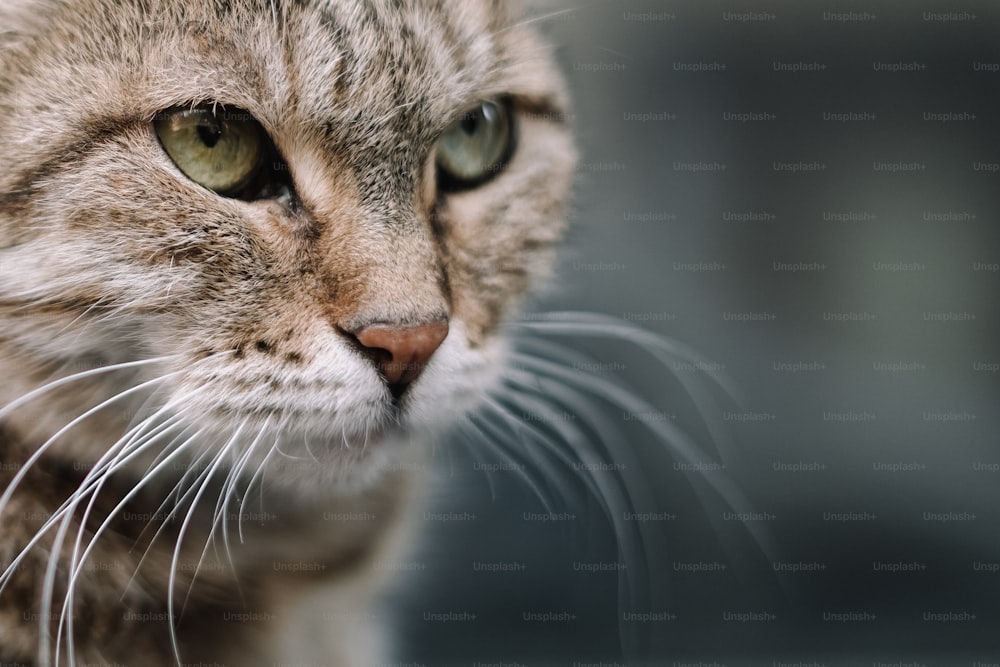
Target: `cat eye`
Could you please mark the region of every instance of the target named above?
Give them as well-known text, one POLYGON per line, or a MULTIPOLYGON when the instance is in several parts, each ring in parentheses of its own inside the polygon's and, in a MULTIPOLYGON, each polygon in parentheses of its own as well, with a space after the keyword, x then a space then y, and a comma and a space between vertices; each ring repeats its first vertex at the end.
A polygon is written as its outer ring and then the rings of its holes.
POLYGON ((158 115, 154 120, 154 128, 164 150, 182 172, 193 181, 223 196, 251 200, 271 196, 274 190, 269 174, 276 163, 272 161, 275 150, 265 130, 248 112, 214 106, 210 107, 171 110, 158 115))
POLYGON ((501 101, 484 101, 477 107, 465 113, 444 132, 437 145, 437 162, 442 190, 451 191, 466 189, 483 183, 502 171, 512 152, 514 135, 512 116, 508 103, 501 101))

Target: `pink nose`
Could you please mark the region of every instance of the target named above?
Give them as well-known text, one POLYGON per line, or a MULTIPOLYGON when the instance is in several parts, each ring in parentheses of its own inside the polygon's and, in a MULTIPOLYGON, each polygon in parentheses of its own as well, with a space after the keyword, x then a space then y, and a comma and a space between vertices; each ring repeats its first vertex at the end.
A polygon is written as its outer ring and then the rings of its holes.
POLYGON ((433 354, 445 339, 449 330, 448 320, 439 320, 431 323, 407 327, 389 324, 373 324, 352 333, 364 349, 385 379, 394 396, 398 397, 420 374, 433 354))

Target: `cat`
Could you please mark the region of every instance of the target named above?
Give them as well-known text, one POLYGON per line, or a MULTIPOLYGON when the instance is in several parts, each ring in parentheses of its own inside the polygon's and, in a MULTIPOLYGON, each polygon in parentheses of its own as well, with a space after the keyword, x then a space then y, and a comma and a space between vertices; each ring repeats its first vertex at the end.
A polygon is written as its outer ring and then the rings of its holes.
POLYGON ((510 354, 502 326, 527 292, 550 275, 554 250, 564 231, 575 156, 565 88, 547 46, 522 8, 497 0, 448 3, 428 0, 15 0, 0 7, 0 374, 0 661, 31 665, 205 663, 259 665, 298 661, 349 667, 377 664, 387 642, 362 612, 381 584, 369 564, 406 545, 422 480, 405 461, 422 457, 447 428, 486 400, 510 354), (307 602, 326 603, 324 616, 313 615, 307 602))

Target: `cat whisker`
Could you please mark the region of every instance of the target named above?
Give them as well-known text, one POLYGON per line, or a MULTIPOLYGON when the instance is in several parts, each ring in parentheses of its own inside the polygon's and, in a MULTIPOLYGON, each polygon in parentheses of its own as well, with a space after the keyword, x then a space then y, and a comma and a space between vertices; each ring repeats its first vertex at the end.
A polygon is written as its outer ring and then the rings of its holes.
MULTIPOLYGON (((227 498, 231 495, 235 495, 236 486, 242 477, 247 464, 252 456, 256 451, 262 439, 268 431, 272 415, 268 414, 261 426, 257 435, 248 447, 246 453, 243 457, 239 466, 231 475, 231 483, 228 490, 223 490, 227 498)), ((237 522, 238 532, 242 539, 242 522, 241 524, 243 502, 248 494, 253 477, 248 483, 245 491, 240 499, 240 514, 237 518, 237 522)), ((223 530, 226 541, 226 547, 229 552, 228 533, 226 519, 223 520, 223 530)), ((230 561, 232 564, 232 559, 230 555, 230 561)))
MULTIPOLYGON (((70 563, 70 575, 60 617, 56 641, 56 661, 59 661, 59 651, 63 625, 65 622, 67 641, 67 654, 71 665, 75 660, 73 629, 73 605, 76 582, 89 555, 106 529, 117 519, 117 515, 138 492, 154 479, 159 469, 166 466, 174 457, 184 453, 186 443, 175 449, 159 465, 140 477, 136 484, 110 512, 99 527, 95 530, 82 554, 80 552, 84 528, 100 490, 100 485, 91 495, 91 499, 80 522, 78 533, 70 563)), ((137 457, 146 449, 154 445, 182 421, 179 416, 158 433, 151 433, 146 436, 146 441, 132 451, 102 477, 102 481, 107 479, 117 468, 127 465, 129 458, 137 457)))
MULTIPOLYGON (((242 519, 246 502, 250 495, 252 487, 258 478, 263 479, 263 471, 276 447, 283 425, 279 425, 275 430, 275 438, 273 443, 250 479, 246 486, 240 506, 238 520, 238 534, 241 543, 244 543, 244 539, 242 519)), ((260 514, 263 515, 263 485, 261 482, 260 507, 260 514)))
MULTIPOLYGON (((185 471, 181 477, 166 494, 164 499, 153 514, 154 518, 162 516, 168 505, 173 505, 173 507, 157 528, 136 568, 136 573, 140 569, 154 543, 167 524, 167 520, 172 518, 177 508, 191 492, 191 488, 187 492, 182 492, 189 477, 198 469, 202 461, 210 454, 211 448, 201 447, 202 451, 185 465, 185 471)), ((199 393, 208 389, 205 385, 190 391, 186 394, 175 398, 175 402, 183 404, 199 393)), ((184 444, 185 446, 198 442, 204 433, 204 429, 198 429, 184 444)), ((136 538, 133 548, 142 540, 154 519, 150 519, 136 538)), ((158 458, 165 454, 161 452, 151 465, 151 467, 157 465, 158 458)), ((149 475, 149 468, 143 476, 149 475)))
MULTIPOLYGON (((146 525, 136 538, 133 547, 141 541, 152 523, 160 517, 169 503, 171 496, 176 496, 175 507, 161 523, 139 561, 123 592, 123 596, 134 580, 135 576, 141 568, 151 547, 167 524, 167 520, 172 517, 177 505, 183 500, 180 491, 191 472, 196 469, 209 450, 205 449, 193 461, 189 461, 181 478, 167 494, 164 500, 152 514, 146 525)), ((179 451, 186 451, 201 438, 204 430, 198 429, 174 450, 172 449, 177 441, 182 438, 192 427, 188 426, 160 451, 140 477, 143 486, 154 479, 156 472, 166 469, 163 463, 164 459, 172 460, 179 451)), ((209 388, 204 385, 174 398, 160 409, 157 414, 182 406, 193 397, 209 388)), ((227 351, 214 354, 191 365, 188 370, 219 356, 231 354, 227 351)), ((121 504, 114 512, 118 511, 125 505, 121 504)))
POLYGON ((307 453, 314 463, 320 464, 319 460, 312 451, 309 444, 309 440, 308 431, 303 434, 303 442, 307 453))
MULTIPOLYGON (((500 393, 496 401, 513 403, 528 411, 535 405, 528 396, 562 405, 595 431, 596 438, 585 436, 571 421, 555 419, 549 424, 581 462, 573 464, 577 470, 614 458, 625 472, 643 470, 629 448, 608 448, 616 439, 617 428, 601 416, 603 411, 593 404, 589 396, 634 414, 655 412, 654 408, 626 388, 608 379, 597 378, 580 370, 580 361, 588 359, 577 352, 536 338, 521 342, 527 350, 513 354, 514 367, 506 374, 506 380, 514 385, 514 391, 500 393), (531 349, 540 350, 539 356, 527 353, 531 349), (605 445, 605 451, 598 452, 597 445, 605 445)), ((641 529, 626 530, 619 517, 637 504, 652 508, 656 505, 642 476, 622 474, 620 480, 590 473, 583 475, 583 481, 601 502, 611 520, 621 551, 631 570, 622 573, 621 605, 646 600, 648 591, 660 590, 659 586, 643 585, 648 577, 661 571, 651 566, 657 554, 666 552, 665 535, 641 529)), ((735 394, 726 378, 716 371, 717 367, 686 348, 653 334, 605 316, 574 312, 549 314, 555 319, 514 325, 519 330, 563 336, 588 336, 628 340, 649 352, 667 367, 675 359, 691 360, 731 394, 735 394)), ((702 463, 713 458, 673 424, 644 420, 643 424, 678 457, 691 463, 702 463)), ((705 481, 728 506, 740 510, 748 508, 749 502, 730 479, 705 476, 705 481)), ((769 539, 760 530, 748 526, 747 530, 761 551, 770 554, 769 539)), ((707 400, 694 401, 714 437, 711 414, 706 414, 707 400)), ((623 639, 636 628, 621 624, 620 633, 623 639)), ((571 463, 557 446, 549 449, 566 463, 571 463)), ((682 376, 678 378, 691 395, 697 394, 682 376)), ((534 424, 522 422, 522 426, 538 431, 534 424)), ((712 438, 717 445, 722 438, 712 438)))
POLYGON ((39 615, 39 662, 44 665, 50 664, 50 634, 49 629, 57 566, 58 566, 61 546, 72 520, 72 513, 66 512, 59 524, 59 528, 50 551, 44 575, 41 597, 41 607, 39 615))
POLYGON ((132 368, 179 359, 182 355, 166 355, 159 357, 136 361, 126 362, 90 369, 54 380, 28 392, 0 409, 0 419, 9 415, 12 411, 41 396, 53 390, 73 382, 89 378, 97 375, 114 371, 132 368))
POLYGON ((202 462, 211 451, 210 447, 204 447, 198 457, 194 460, 186 464, 184 472, 167 495, 159 509, 161 511, 169 504, 176 506, 181 504, 185 495, 190 487, 186 485, 189 477, 193 475, 197 476, 202 462))
MULTIPOLYGON (((140 490, 155 480, 159 472, 166 470, 168 465, 173 463, 175 458, 188 453, 188 449, 201 435, 200 430, 189 436, 178 445, 177 441, 183 438, 191 430, 188 426, 166 446, 161 454, 153 464, 138 479, 137 483, 123 499, 116 505, 97 532, 92 536, 91 541, 81 558, 81 566, 99 536, 114 519, 116 514, 122 510, 140 490)), ((162 506, 152 515, 157 516, 162 512, 162 506)), ((141 564, 141 560, 136 569, 137 572, 141 564)))
MULTIPOLYGON (((245 419, 236 430, 231 438, 217 452, 208 468, 202 476, 202 481, 192 501, 179 530, 172 556, 168 579, 167 594, 167 613, 171 646, 178 666, 183 664, 180 652, 179 640, 177 636, 174 610, 175 606, 175 594, 177 569, 185 536, 191 521, 194 518, 198 503, 210 484, 212 479, 224 460, 246 423, 245 419)), ((196 570, 191 577, 197 577, 196 570)))
MULTIPOLYGON (((173 407, 176 402, 163 407, 156 413, 130 429, 94 463, 71 497, 65 500, 53 513, 0 576, 0 592, 2 592, 13 573, 14 568, 56 523, 68 521, 76 507, 97 487, 102 486, 107 475, 121 467, 132 444, 153 421, 173 407)), ((52 436, 36 450, 13 478, 0 498, 0 514, 3 510, 31 468, 58 439, 62 435, 76 424, 107 406, 127 395, 153 385, 185 371, 180 370, 157 377, 118 393, 80 415, 52 436)), ((147 360, 140 362, 130 362, 117 367, 141 365, 151 361, 147 360)), ((89 374, 105 369, 92 369, 77 375, 89 374)), ((55 381, 40 389, 53 387, 62 381, 55 381)), ((27 395, 18 400, 28 399, 27 395)))
POLYGON ((58 508, 52 514, 40 528, 36 530, 25 546, 15 556, 0 575, 0 593, 3 592, 17 568, 30 552, 44 537, 50 530, 72 513, 79 502, 89 495, 90 491, 96 482, 91 478, 92 485, 78 490, 58 508))
MULTIPOLYGON (((725 446, 729 438, 718 417, 720 411, 713 397, 703 389, 703 384, 685 374, 676 371, 676 364, 681 363, 698 370, 713 381, 729 397, 740 407, 745 404, 742 393, 733 380, 720 370, 718 365, 689 346, 664 337, 620 319, 599 313, 579 311, 553 311, 545 314, 546 319, 527 322, 512 323, 510 327, 538 334, 574 337, 594 337, 629 342, 655 357, 678 381, 692 400, 710 434, 711 440, 718 447, 725 446)), ((535 343, 542 342, 535 338, 535 343)))
MULTIPOLYGON (((561 380, 562 387, 575 386, 580 387, 622 409, 632 413, 647 413, 656 411, 654 406, 632 393, 609 381, 598 380, 587 374, 571 368, 566 368, 550 361, 517 352, 514 356, 518 361, 541 375, 561 380)), ((711 461, 712 457, 675 425, 662 421, 642 421, 644 426, 655 433, 674 453, 690 463, 703 463, 707 460, 711 461)), ((718 493, 734 508, 747 508, 750 502, 733 485, 717 481, 712 483, 718 493)), ((517 372, 512 372, 511 377, 517 376, 517 372)))
MULTIPOLYGON (((120 464, 133 456, 139 447, 133 445, 136 437, 141 437, 143 430, 156 419, 159 413, 148 418, 117 441, 88 472, 81 485, 85 489, 77 489, 74 493, 64 504, 64 509, 60 512, 59 527, 51 548, 43 583, 40 622, 47 623, 52 616, 52 608, 56 574, 56 569, 66 534, 72 524, 76 509, 89 495, 91 499, 84 515, 79 522, 78 535, 74 549, 73 558, 77 556, 80 542, 87 519, 99 492, 111 473, 104 469, 113 470, 115 464, 120 464), (110 459, 106 464, 102 461, 106 458, 110 459)), ((62 621, 62 617, 57 628, 55 659, 58 663, 62 621)), ((49 650, 47 632, 41 631, 39 641, 44 643, 44 651, 46 658, 49 650)), ((75 560, 71 563, 71 568, 75 566, 75 560)), ((72 597, 68 591, 67 596, 72 597)))
POLYGON ((173 447, 178 440, 184 439, 191 430, 196 427, 189 423, 173 440, 160 450, 151 462, 140 476, 140 478, 144 478, 152 474, 154 469, 159 469, 159 463, 167 456, 173 452, 173 447))
MULTIPOLYGON (((488 437, 482 442, 515 470, 519 472, 523 481, 538 499, 547 512, 552 513, 552 505, 548 496, 535 481, 527 471, 527 467, 521 464, 511 455, 506 452, 498 445, 497 441, 503 442, 507 440, 502 438, 492 439, 488 437)), ((480 422, 479 427, 484 428, 496 435, 499 427, 490 423, 485 414, 474 414, 470 416, 470 421, 474 423, 478 418, 480 422)), ((513 423, 506 419, 501 406, 491 403, 496 415, 504 419, 503 426, 513 427, 513 423)), ((515 428, 511 428, 512 434, 520 438, 520 434, 515 428)), ((531 451, 525 448, 524 452, 531 451)))
MULTIPOLYGON (((579 468, 581 461, 575 460, 570 454, 575 454, 578 459, 597 459, 587 455, 590 442, 585 433, 570 422, 557 422, 552 426, 562 440, 554 439, 551 435, 530 423, 518 419, 517 415, 511 409, 504 405, 505 401, 513 404, 524 412, 537 408, 537 402, 524 400, 521 391, 527 392, 527 388, 521 387, 520 390, 500 393, 496 399, 488 402, 498 415, 517 424, 516 428, 526 431, 534 436, 543 447, 567 467, 563 470, 557 469, 538 452, 532 459, 533 466, 544 466, 546 470, 546 478, 556 481, 568 470, 579 468), (564 450, 568 447, 570 452, 564 450)), ((580 477, 590 493, 605 504, 604 510, 612 516, 611 501, 620 497, 619 490, 608 486, 603 486, 591 474, 580 477)), ((537 396, 546 400, 551 400, 551 396, 540 391, 537 396)), ((535 454, 536 450, 527 447, 526 452, 535 454)))
MULTIPOLYGON (((222 491, 225 501, 222 506, 222 540, 226 550, 226 557, 229 561, 229 566, 236 584, 236 590, 244 607, 246 606, 246 598, 243 594, 243 587, 240 582, 239 572, 233 559, 233 554, 229 542, 229 504, 231 499, 236 496, 235 489, 243 475, 243 471, 267 430, 270 414, 268 416, 243 456, 237 468, 229 471, 225 486, 222 491)), ((236 526, 240 534, 242 543, 243 516, 236 516, 236 526)), ((193 577, 186 596, 190 597, 195 583, 193 577)), ((187 608, 187 598, 184 599, 184 608, 187 608)), ((215 525, 213 521, 212 531, 214 537, 215 525)), ((241 509, 244 503, 241 497, 240 502, 241 509)), ((201 560, 195 572, 201 567, 201 560)))
MULTIPOLYGON (((104 476, 113 472, 122 466, 124 462, 119 458, 123 453, 118 451, 122 449, 138 435, 149 424, 144 421, 123 435, 90 469, 82 481, 80 487, 56 509, 43 525, 38 529, 32 538, 0 576, 0 592, 2 592, 14 569, 49 530, 73 511, 77 505, 93 491, 94 487, 103 483, 104 476)), ((159 412, 150 419, 159 416, 159 412)))
POLYGON ((509 31, 518 29, 524 26, 544 21, 550 20, 563 15, 579 11, 580 7, 573 7, 555 11, 542 15, 532 17, 519 22, 514 23, 491 34, 495 37, 509 31))
MULTIPOLYGON (((231 569, 235 576, 236 570, 230 546, 228 532, 228 520, 227 511, 234 487, 247 461, 254 451, 265 431, 270 417, 268 416, 257 435, 236 463, 230 466, 223 486, 219 494, 205 546, 193 573, 181 610, 183 614, 210 545, 214 544, 216 532, 221 523, 224 546, 231 569)), ((230 442, 234 446, 230 447, 231 453, 235 453, 236 440, 240 432, 251 419, 248 415, 238 428, 230 442)), ((242 599, 242 591, 237 578, 236 585, 242 599)))
MULTIPOLYGON (((207 469, 198 475, 190 487, 182 495, 180 491, 192 470, 197 469, 205 459, 211 457, 211 449, 204 448, 195 459, 187 464, 185 473, 182 477, 166 495, 165 499, 152 514, 150 519, 137 537, 132 548, 138 545, 147 531, 154 521, 159 521, 160 525, 155 531, 138 562, 133 573, 125 587, 126 591, 130 588, 135 577, 142 568, 150 551, 162 532, 167 526, 168 522, 173 521, 178 508, 182 505, 188 496, 194 494, 197 486, 207 472, 207 469), (168 505, 172 506, 169 512, 164 512, 168 505), (171 497, 175 498, 171 502, 171 497)), ((203 429, 198 429, 184 444, 197 443, 204 433, 203 429)))
MULTIPOLYGON (((560 380, 557 384, 545 390, 555 396, 570 392, 572 401, 583 400, 580 394, 570 388, 575 385, 625 411, 637 414, 654 412, 653 406, 637 396, 614 383, 600 380, 577 370, 563 367, 548 360, 519 355, 520 361, 539 375, 560 380)), ((643 420, 643 426, 653 432, 675 455, 692 464, 703 464, 713 458, 677 427, 667 422, 643 420)), ((736 511, 749 511, 751 503, 730 478, 705 474, 701 477, 719 498, 736 511)), ((773 554, 771 539, 764 530, 756 526, 748 525, 746 529, 762 553, 773 554)), ((634 489, 646 488, 636 478, 629 481, 634 489)), ((625 447, 622 451, 616 450, 618 456, 633 456, 625 447)), ((586 411, 589 416, 596 411, 586 411)))
MULTIPOLYGON (((228 523, 229 515, 228 510, 230 499, 237 496, 235 490, 249 461, 256 452, 261 441, 267 432, 271 419, 270 413, 265 419, 258 432, 247 448, 237 465, 229 471, 226 482, 221 493, 221 498, 224 499, 222 510, 222 530, 224 545, 230 565, 235 576, 237 571, 233 559, 230 544, 228 523)), ((237 516, 237 523, 238 529, 242 528, 241 516, 237 516)), ((237 578, 237 587, 242 599, 242 592, 237 578)), ((213 533, 215 528, 213 523, 213 533)))
MULTIPOLYGON (((460 422, 459 427, 465 429, 469 429, 473 432, 473 436, 477 436, 482 438, 481 442, 485 442, 489 439, 484 431, 472 420, 470 416, 460 422)), ((462 438, 455 440, 461 443, 473 458, 479 458, 479 450, 474 444, 462 438)), ((496 491, 491 472, 488 469, 484 471, 490 491, 491 499, 494 503, 497 500, 496 491)))
MULTIPOLYGON (((511 391, 500 394, 497 401, 510 404, 523 414, 537 414, 539 398, 560 411, 546 425, 558 435, 557 441, 530 421, 525 420, 524 427, 540 435, 541 444, 549 447, 548 452, 561 461, 565 468, 560 471, 548 464, 548 475, 555 480, 563 479, 569 471, 582 482, 591 496, 598 501, 613 528, 619 550, 624 561, 629 563, 629 570, 622 573, 620 594, 623 606, 629 602, 634 603, 640 598, 644 562, 637 557, 636 541, 642 542, 642 535, 627 529, 618 518, 633 507, 635 493, 618 474, 598 473, 608 461, 593 444, 596 435, 600 442, 615 442, 621 439, 611 430, 607 429, 600 419, 600 412, 585 401, 569 400, 559 395, 558 388, 546 383, 539 377, 525 374, 520 380, 528 386, 515 382, 511 391), (590 427, 589 434, 583 427, 590 427)), ((546 461, 542 455, 534 456, 536 461, 546 461)))
MULTIPOLYGON (((20 484, 32 468, 61 437, 73 428, 90 417, 122 399, 156 385, 172 377, 189 372, 189 367, 158 376, 128 388, 117 393, 81 414, 62 427, 33 452, 13 477, 4 492, 0 497, 0 515, 2 513, 20 484)), ((31 395, 41 390, 41 388, 10 404, 0 412, 0 418, 4 416, 4 412, 17 403, 21 403, 31 395)), ((113 449, 109 449, 101 458, 95 466, 101 465, 107 456, 113 454, 113 449)), ((123 363, 120 368, 128 366, 150 363, 149 361, 123 363)), ((51 388, 62 381, 56 381, 45 386, 51 388)), ((92 369, 89 373, 101 369, 92 369)))
MULTIPOLYGON (((619 479, 597 473, 589 472, 591 466, 600 465, 601 458, 594 456, 590 438, 573 423, 555 420, 553 427, 560 435, 569 452, 556 448, 550 449, 566 466, 565 470, 549 472, 554 479, 570 470, 577 472, 590 493, 599 503, 609 520, 623 561, 628 563, 628 568, 620 573, 619 603, 622 609, 636 608, 644 605, 645 591, 651 587, 647 577, 648 561, 642 533, 636 529, 629 531, 619 518, 632 509, 635 490, 619 479)), ((537 403, 526 400, 519 391, 503 397, 515 404, 522 410, 537 409, 537 403)), ((622 623, 620 627, 622 637, 633 629, 622 623)), ((553 387, 546 387, 546 394, 539 394, 551 400, 553 387)), ((582 406, 568 405, 570 409, 582 406)), ((588 411, 574 411, 575 414, 588 411)))
MULTIPOLYGON (((280 445, 279 447, 276 443, 275 447, 275 451, 282 456, 288 459, 295 461, 307 461, 310 460, 306 457, 295 456, 287 453, 281 450, 280 445)), ((346 434, 344 437, 346 438, 346 434)))
POLYGON ((691 347, 631 324, 627 321, 604 314, 584 311, 551 311, 544 314, 544 319, 508 323, 510 328, 530 331, 536 333, 574 337, 594 337, 628 341, 648 351, 669 367, 669 360, 681 360, 695 363, 731 397, 741 403, 741 392, 734 382, 709 359, 691 347))
MULTIPOLYGON (((561 434, 562 441, 569 450, 560 455, 564 462, 579 475, 591 492, 605 503, 609 518, 616 520, 615 505, 620 505, 619 509, 630 509, 635 503, 637 494, 645 489, 645 484, 614 483, 606 482, 610 478, 586 473, 592 468, 611 461, 617 464, 616 470, 640 470, 642 466, 627 448, 616 447, 612 448, 612 444, 621 439, 621 434, 602 417, 601 410, 583 394, 566 384, 556 383, 535 375, 532 379, 538 383, 537 394, 544 397, 554 407, 568 410, 573 419, 588 427, 597 437, 588 434, 576 424, 557 415, 551 422, 551 427, 561 434), (606 446, 605 451, 599 451, 598 444, 606 446)), ((510 379, 519 389, 503 396, 508 401, 517 405, 523 410, 531 409, 532 402, 523 397, 531 391, 517 382, 517 372, 510 379)), ((653 501, 644 493, 639 503, 649 506, 653 501)))

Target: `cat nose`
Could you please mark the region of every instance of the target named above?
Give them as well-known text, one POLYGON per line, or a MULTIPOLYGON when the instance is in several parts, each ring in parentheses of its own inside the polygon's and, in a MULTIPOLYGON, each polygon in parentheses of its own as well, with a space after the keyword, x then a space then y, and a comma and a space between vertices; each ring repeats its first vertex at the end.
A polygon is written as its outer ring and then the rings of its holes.
POLYGON ((405 390, 420 374, 434 353, 445 339, 449 330, 448 320, 442 319, 430 323, 413 326, 403 326, 381 323, 370 325, 352 333, 384 377, 393 395, 398 398, 405 390))

